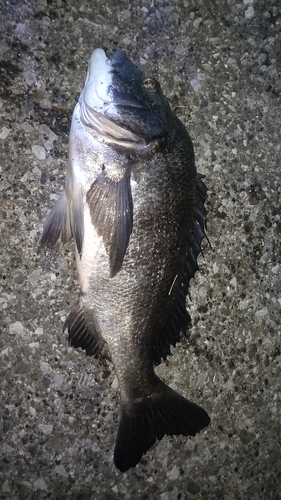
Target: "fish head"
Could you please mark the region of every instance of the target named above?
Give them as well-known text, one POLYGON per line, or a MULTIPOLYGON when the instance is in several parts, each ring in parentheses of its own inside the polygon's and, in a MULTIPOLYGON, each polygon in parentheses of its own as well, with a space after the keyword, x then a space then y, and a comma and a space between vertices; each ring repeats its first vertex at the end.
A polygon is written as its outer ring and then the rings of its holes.
POLYGON ((80 97, 81 117, 85 125, 94 129, 100 135, 114 138, 118 140, 124 140, 147 144, 152 140, 165 137, 169 121, 169 116, 171 112, 169 105, 161 90, 159 83, 154 79, 145 77, 142 71, 131 62, 123 50, 119 49, 109 58, 102 49, 97 49, 92 53, 89 63, 87 76, 84 88, 80 97))

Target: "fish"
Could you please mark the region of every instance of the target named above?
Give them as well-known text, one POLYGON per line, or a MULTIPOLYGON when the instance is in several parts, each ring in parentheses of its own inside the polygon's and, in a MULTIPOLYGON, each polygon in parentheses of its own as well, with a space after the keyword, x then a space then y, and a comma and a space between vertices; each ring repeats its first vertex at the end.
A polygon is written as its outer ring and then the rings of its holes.
POLYGON ((185 127, 172 110, 157 80, 144 74, 127 56, 123 49, 118 49, 109 57, 102 48, 94 49, 90 58, 84 88, 74 109, 69 138, 69 152, 65 189, 45 221, 39 243, 41 247, 52 247, 60 238, 63 244, 74 238, 77 269, 81 291, 77 303, 68 315, 64 327, 68 332, 70 345, 85 350, 86 354, 96 357, 107 356, 112 360, 119 384, 120 398, 120 413, 113 462, 122 473, 136 466, 153 444, 167 435, 193 436, 210 424, 210 417, 204 409, 173 390, 155 374, 154 367, 164 361, 191 324, 191 318, 186 308, 186 299, 190 281, 199 268, 197 261, 203 239, 206 235, 206 210, 207 186, 196 170, 193 144, 185 127))

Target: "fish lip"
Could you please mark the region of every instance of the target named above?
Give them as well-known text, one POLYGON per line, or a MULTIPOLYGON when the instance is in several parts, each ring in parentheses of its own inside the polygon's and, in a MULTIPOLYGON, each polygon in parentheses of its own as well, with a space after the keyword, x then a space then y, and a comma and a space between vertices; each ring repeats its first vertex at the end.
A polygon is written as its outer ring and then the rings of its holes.
POLYGON ((110 61, 104 50, 99 48, 94 50, 89 60, 87 75, 83 90, 80 97, 80 104, 83 100, 90 108, 98 110, 101 109, 105 103, 112 103, 112 99, 108 95, 108 88, 112 82, 111 70, 112 68, 110 61))
POLYGON ((98 90, 96 86, 96 95, 104 106, 100 106, 104 108, 105 112, 107 104, 108 106, 113 105, 116 107, 121 108, 123 107, 130 108, 145 109, 145 106, 144 106, 136 100, 133 100, 133 102, 130 102, 126 94, 117 93, 113 87, 111 85, 112 89, 109 88, 108 92, 109 96, 111 92, 115 94, 113 98, 110 98, 106 99, 100 95, 98 90))
MULTIPOLYGON (((129 102, 124 100, 124 102, 117 102, 114 100, 112 101, 108 101, 110 102, 106 104, 114 104, 115 107, 122 108, 129 108, 146 109, 145 106, 142 105, 136 101, 137 102, 131 103, 129 102)), ((106 109, 105 110, 106 112, 106 109)))

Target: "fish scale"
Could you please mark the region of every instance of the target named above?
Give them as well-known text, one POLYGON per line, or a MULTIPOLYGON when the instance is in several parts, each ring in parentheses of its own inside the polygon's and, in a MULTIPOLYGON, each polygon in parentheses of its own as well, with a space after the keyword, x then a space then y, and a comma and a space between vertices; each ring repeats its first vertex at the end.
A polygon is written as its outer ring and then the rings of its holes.
POLYGON ((60 237, 64 243, 74 236, 76 248, 76 260, 81 292, 76 305, 70 313, 65 323, 71 345, 85 349, 87 354, 96 356, 108 355, 114 364, 120 391, 120 415, 114 455, 115 464, 122 473, 136 465, 157 439, 162 439, 165 434, 194 435, 208 425, 210 420, 204 409, 181 396, 170 388, 156 376, 153 368, 170 354, 170 346, 175 344, 190 325, 191 319, 185 305, 190 280, 198 269, 197 259, 205 233, 205 213, 206 186, 196 172, 192 142, 184 126, 172 111, 157 81, 147 79, 120 49, 109 59, 102 49, 96 49, 91 56, 85 85, 74 111, 70 133, 69 156, 65 190, 45 222, 40 242, 40 246, 53 246, 60 237))

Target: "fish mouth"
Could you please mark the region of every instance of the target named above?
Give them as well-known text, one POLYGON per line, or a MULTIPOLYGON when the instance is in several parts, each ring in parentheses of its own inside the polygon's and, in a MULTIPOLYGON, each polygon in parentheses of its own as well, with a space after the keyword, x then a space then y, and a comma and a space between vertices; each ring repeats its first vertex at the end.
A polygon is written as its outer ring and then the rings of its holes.
MULTIPOLYGON (((120 49, 116 50, 109 59, 103 49, 96 49, 93 53, 89 61, 88 72, 83 92, 83 96, 86 103, 92 108, 97 110, 106 108, 107 105, 113 104, 116 106, 123 106, 141 108, 145 107, 127 91, 122 91, 117 89, 117 84, 113 84, 113 80, 118 80, 119 75, 123 72, 132 73, 131 62, 128 60, 124 51, 120 49)), ((136 67, 132 65, 138 76, 142 75, 140 71, 136 67)))
POLYGON ((118 81, 123 70, 128 70, 122 66, 128 61, 129 71, 132 70, 129 65, 132 65, 134 71, 141 75, 141 73, 127 58, 125 52, 119 48, 109 59, 103 49, 95 49, 89 61, 87 77, 84 88, 81 94, 79 101, 81 112, 81 120, 84 125, 94 130, 100 136, 104 138, 111 138, 117 141, 129 141, 129 142, 145 144, 145 139, 133 131, 123 127, 119 122, 118 116, 121 111, 127 110, 133 114, 133 109, 145 110, 144 106, 128 92, 125 92, 118 88, 118 81))

